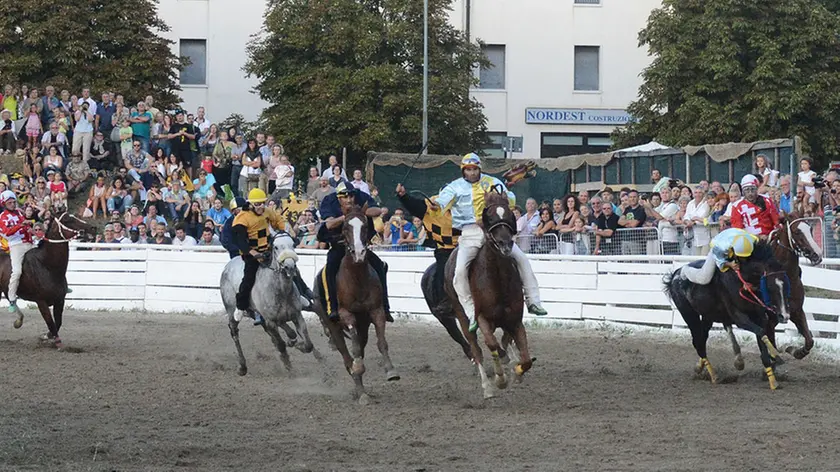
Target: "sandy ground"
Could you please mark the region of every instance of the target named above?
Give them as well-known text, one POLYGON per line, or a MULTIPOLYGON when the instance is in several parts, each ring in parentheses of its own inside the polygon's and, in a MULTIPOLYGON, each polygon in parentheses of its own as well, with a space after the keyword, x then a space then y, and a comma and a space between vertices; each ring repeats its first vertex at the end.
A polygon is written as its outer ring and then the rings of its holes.
MULTIPOLYGON (((478 378, 456 344, 437 325, 401 319, 387 329, 393 357, 403 379, 386 383, 375 351, 368 351, 367 388, 375 402, 363 408, 351 400, 352 380, 341 368, 339 353, 329 351, 320 329, 309 323, 316 345, 325 353, 326 363, 320 366, 311 356, 292 350, 295 375, 288 375, 275 357, 268 337, 258 328, 244 325, 242 339, 250 370, 246 377, 236 375, 236 358, 226 325, 220 317, 123 313, 70 313, 65 318, 63 336, 67 349, 61 352, 38 344, 43 322, 31 315, 21 330, 13 330, 7 314, 0 321, 0 470, 55 471, 201 470, 342 471, 579 470, 823 470, 836 468, 840 454, 835 446, 840 422, 840 367, 827 355, 787 363, 781 389, 772 393, 763 379, 755 347, 749 342, 746 371, 735 382, 713 386, 692 376, 696 357, 685 335, 637 333, 611 327, 596 329, 532 328, 529 333, 536 364, 522 385, 515 385, 488 402, 482 400, 478 378)), ((710 357, 722 376, 735 374, 724 334, 713 335, 710 357)))

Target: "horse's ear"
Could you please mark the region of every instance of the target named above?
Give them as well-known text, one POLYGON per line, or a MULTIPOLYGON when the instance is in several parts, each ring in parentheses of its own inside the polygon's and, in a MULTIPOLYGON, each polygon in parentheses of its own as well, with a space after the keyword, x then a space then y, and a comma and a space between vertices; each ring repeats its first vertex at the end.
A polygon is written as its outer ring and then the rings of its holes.
POLYGON ((368 202, 365 202, 361 209, 361 212, 364 214, 366 214, 369 207, 368 202))

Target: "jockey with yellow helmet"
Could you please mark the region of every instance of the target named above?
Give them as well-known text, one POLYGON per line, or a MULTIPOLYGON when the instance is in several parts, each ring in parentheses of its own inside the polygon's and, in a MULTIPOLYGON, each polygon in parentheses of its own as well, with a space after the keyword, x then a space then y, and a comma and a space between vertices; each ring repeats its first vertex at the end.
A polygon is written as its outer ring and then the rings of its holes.
MULTIPOLYGON (((444 208, 451 206, 453 228, 461 231, 461 236, 458 243, 459 249, 457 253, 454 280, 454 287, 470 324, 469 330, 474 333, 478 328, 473 301, 468 279, 468 268, 484 242, 484 233, 479 224, 485 206, 484 197, 485 192, 498 185, 507 193, 511 206, 515 206, 515 196, 499 179, 481 173, 481 158, 473 152, 463 157, 461 163, 462 177, 452 182, 442 189, 435 205, 444 208)), ((528 312, 540 316, 548 314, 541 305, 537 281, 527 257, 515 243, 512 254, 523 282, 528 312)))
POLYGON ((689 265, 683 266, 680 272, 683 278, 700 285, 707 285, 712 280, 716 268, 724 272, 730 268, 737 269, 739 259, 751 257, 755 244, 759 238, 742 229, 736 228, 730 228, 718 234, 710 243, 711 249, 703 265, 699 267, 693 267, 689 265))
MULTIPOLYGON (((263 190, 256 188, 250 191, 247 198, 248 208, 241 210, 233 219, 232 228, 233 240, 239 251, 244 262, 244 274, 236 298, 236 311, 233 316, 237 321, 246 316, 253 316, 256 326, 263 323, 262 316, 250 309, 251 291, 255 283, 257 273, 261 259, 270 255, 272 249, 269 241, 270 227, 279 232, 285 232, 285 221, 280 212, 266 207, 267 195, 263 190)), ((295 283, 305 302, 304 308, 311 309, 312 294, 298 272, 294 278, 295 283)))

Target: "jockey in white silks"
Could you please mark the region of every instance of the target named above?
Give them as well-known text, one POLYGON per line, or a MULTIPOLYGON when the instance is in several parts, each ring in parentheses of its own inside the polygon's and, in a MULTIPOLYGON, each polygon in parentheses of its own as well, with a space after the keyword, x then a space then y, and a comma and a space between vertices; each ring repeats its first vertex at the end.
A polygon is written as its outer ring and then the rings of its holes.
MULTIPOLYGON (((485 240, 483 229, 478 224, 485 206, 484 194, 498 184, 507 194, 512 207, 515 203, 515 195, 507 189, 501 181, 494 177, 482 174, 480 157, 472 152, 463 157, 461 164, 462 178, 449 183, 440 193, 436 202, 441 208, 451 207, 453 227, 461 230, 458 246, 453 284, 465 313, 470 323, 469 332, 475 332, 478 328, 474 303, 471 293, 468 278, 468 269, 485 240)), ((514 244, 512 254, 523 282, 526 301, 529 312, 538 316, 548 315, 546 311, 541 305, 538 284, 528 258, 518 246, 514 244)))
POLYGON ((737 269, 738 265, 737 258, 746 258, 753 254, 754 244, 758 241, 757 237, 742 229, 730 228, 718 234, 710 243, 711 249, 703 265, 699 267, 683 266, 680 271, 683 278, 700 285, 707 285, 712 280, 716 268, 724 272, 730 268, 737 269))

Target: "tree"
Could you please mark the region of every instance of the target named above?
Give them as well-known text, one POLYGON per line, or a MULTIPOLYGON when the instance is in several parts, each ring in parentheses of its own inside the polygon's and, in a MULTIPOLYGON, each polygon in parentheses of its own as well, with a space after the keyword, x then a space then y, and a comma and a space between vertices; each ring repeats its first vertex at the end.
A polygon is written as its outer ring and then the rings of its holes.
POLYGON ((840 120, 836 119, 840 109, 840 18, 821 4, 830 0, 664 0, 662 8, 652 11, 646 27, 639 34, 640 46, 647 46, 655 59, 642 75, 644 80, 637 99, 627 109, 638 121, 614 133, 615 142, 621 147, 638 144, 653 139, 672 145, 749 141, 800 135, 813 155, 823 162, 840 154, 837 139, 840 132, 840 120))
POLYGON ((40 88, 46 85, 54 85, 57 89, 66 88, 76 93, 86 86, 94 93, 101 91, 113 91, 124 95, 128 103, 134 103, 148 95, 153 95, 157 107, 169 107, 179 102, 177 79, 184 62, 172 53, 168 41, 156 33, 168 31, 167 25, 157 16, 156 2, 152 0, 133 0, 129 3, 98 0, 76 0, 69 2, 55 2, 44 0, 17 0, 0 3, 0 83, 26 84, 40 88))
MULTIPOLYGON (((265 34, 250 43, 246 71, 260 80, 256 91, 270 105, 262 114, 267 127, 296 159, 327 154, 346 147, 354 154, 369 150, 384 150, 416 153, 422 145, 423 4, 415 0, 271 0, 265 20, 265 34)), ((486 123, 481 104, 469 96, 469 87, 476 83, 472 67, 486 63, 479 47, 469 41, 446 21, 451 0, 429 0, 429 55, 430 59, 429 134, 429 153, 463 153, 479 148, 485 140, 486 123)))

